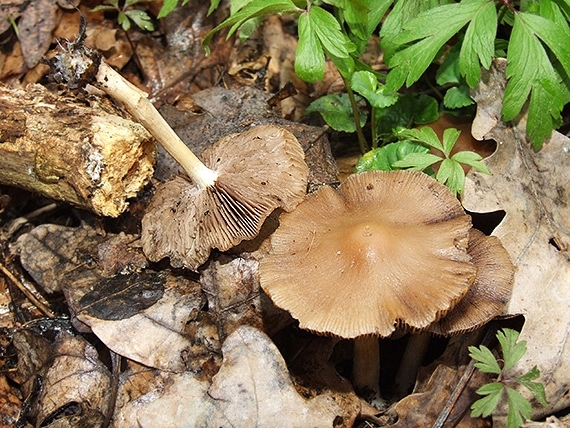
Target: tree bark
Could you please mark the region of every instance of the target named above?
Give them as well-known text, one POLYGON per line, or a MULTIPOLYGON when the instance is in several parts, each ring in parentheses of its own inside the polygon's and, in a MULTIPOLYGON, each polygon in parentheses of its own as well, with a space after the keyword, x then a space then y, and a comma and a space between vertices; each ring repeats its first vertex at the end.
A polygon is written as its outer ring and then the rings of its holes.
POLYGON ((100 215, 116 217, 124 211, 128 205, 127 199, 133 197, 151 179, 156 156, 156 143, 143 126, 123 117, 121 112, 105 98, 67 93, 53 93, 40 85, 30 85, 24 89, 13 89, 0 84, 0 183, 22 188, 90 210, 100 215))

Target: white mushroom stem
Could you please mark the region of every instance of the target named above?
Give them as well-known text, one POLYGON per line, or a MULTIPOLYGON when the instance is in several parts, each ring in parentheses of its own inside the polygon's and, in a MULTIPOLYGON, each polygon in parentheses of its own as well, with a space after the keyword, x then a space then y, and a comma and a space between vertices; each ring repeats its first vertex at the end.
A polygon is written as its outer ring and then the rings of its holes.
POLYGON ((204 188, 215 185, 217 173, 205 166, 183 142, 160 114, 148 98, 146 93, 129 82, 102 60, 95 78, 97 85, 109 95, 124 105, 127 110, 134 117, 157 139, 164 148, 180 165, 197 186, 204 188))
POLYGON ((352 375, 354 388, 359 392, 374 397, 375 400, 381 400, 379 384, 380 368, 380 354, 378 338, 372 335, 357 336, 354 340, 354 354, 352 375))
POLYGON ((431 336, 429 332, 422 332, 414 334, 410 334, 398 371, 396 375, 394 390, 394 398, 399 399, 409 394, 412 390, 415 384, 418 372, 427 350, 431 336))

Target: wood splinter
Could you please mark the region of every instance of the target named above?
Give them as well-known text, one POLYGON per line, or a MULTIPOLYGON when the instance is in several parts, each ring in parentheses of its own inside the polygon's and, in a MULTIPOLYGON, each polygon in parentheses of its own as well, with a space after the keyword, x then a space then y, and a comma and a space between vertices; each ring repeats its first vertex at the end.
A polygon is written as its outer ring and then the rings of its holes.
POLYGON ((302 200, 306 192, 308 168, 304 160, 304 153, 296 138, 289 131, 273 125, 257 126, 243 133, 224 137, 202 154, 203 162, 190 151, 159 113, 144 93, 107 65, 98 53, 84 46, 84 21, 75 42, 66 42, 64 50, 49 61, 55 80, 77 88, 90 82, 118 101, 148 130, 182 167, 192 182, 180 176, 159 186, 142 222, 142 237, 143 249, 148 259, 156 261, 168 256, 173 266, 196 270, 208 259, 211 249, 216 248, 223 251, 257 235, 266 217, 278 207, 290 212, 302 200))

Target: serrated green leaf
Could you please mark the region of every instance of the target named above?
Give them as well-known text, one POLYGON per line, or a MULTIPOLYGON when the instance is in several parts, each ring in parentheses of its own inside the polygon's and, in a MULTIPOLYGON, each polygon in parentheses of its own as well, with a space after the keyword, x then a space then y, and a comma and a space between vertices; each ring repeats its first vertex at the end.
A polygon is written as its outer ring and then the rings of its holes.
POLYGON ((480 8, 471 20, 471 22, 467 29, 461 46, 461 50, 459 56, 459 66, 461 74, 465 77, 467 83, 470 87, 474 87, 479 83, 481 76, 481 66, 486 69, 490 68, 491 62, 494 55, 494 40, 496 36, 497 28, 497 14, 494 2, 483 2, 480 8))
POLYGON ((494 383, 487 384, 477 390, 476 393, 480 395, 486 396, 474 402, 471 408, 471 417, 487 417, 494 411, 501 398, 503 387, 501 383, 496 382, 494 383))
POLYGON ((452 159, 460 163, 471 166, 473 168, 483 173, 490 174, 490 173, 486 165, 481 162, 482 157, 477 153, 470 151, 461 151, 454 154, 451 158, 452 159))
POLYGON ((443 100, 445 107, 452 109, 456 109, 468 106, 474 104, 474 102, 470 95, 470 87, 466 84, 462 84, 462 85, 448 89, 445 94, 443 100))
POLYGON ((501 346, 504 363, 504 371, 508 370, 514 366, 522 357, 526 352, 526 341, 517 342, 519 334, 516 330, 505 328, 497 332, 497 338, 501 346))
POLYGON ((428 153, 411 153, 403 158, 403 159, 394 163, 393 166, 399 169, 405 169, 403 168, 419 171, 423 171, 434 164, 443 160, 442 158, 434 154, 428 153))
POLYGON ((137 26, 144 30, 149 31, 154 31, 154 27, 150 17, 146 12, 141 10, 134 9, 132 10, 128 10, 124 12, 137 26))
POLYGON ((227 38, 231 37, 240 26, 246 21, 252 18, 274 13, 297 12, 303 12, 290 0, 254 0, 247 4, 243 9, 231 16, 206 34, 201 45, 209 54, 209 43, 214 34, 224 28, 231 26, 230 30, 228 33, 227 38))
POLYGON ((428 145, 429 146, 442 152, 444 152, 444 148, 442 144, 434 130, 428 126, 425 126, 419 129, 401 129, 395 134, 400 138, 409 139, 413 141, 417 141, 428 145))
POLYGON ((301 14, 298 23, 298 42, 294 67, 297 75, 303 80, 309 83, 313 83, 322 80, 324 76, 325 62, 324 53, 321 44, 316 35, 312 27, 312 23, 307 14, 301 14))
POLYGON ((386 59, 387 65, 391 70, 388 75, 386 83, 390 90, 398 90, 404 83, 409 87, 420 78, 445 43, 470 21, 476 18, 480 10, 485 10, 488 0, 469 0, 464 2, 444 5, 427 10, 408 22, 404 26, 405 31, 396 36, 393 41, 400 49, 386 59))
POLYGON ((97 6, 93 8, 90 10, 91 12, 108 11, 116 11, 118 8, 118 0, 112 3, 116 3, 117 4, 101 5, 97 6))
POLYGON ((442 63, 438 68, 436 72, 436 83, 441 86, 449 83, 458 84, 463 80, 461 74, 459 70, 459 54, 461 46, 459 43, 451 47, 451 48, 445 57, 442 63))
POLYGON ((436 179, 443 184, 444 184, 455 194, 462 193, 465 183, 465 174, 460 164, 452 159, 445 159, 441 164, 438 171, 436 175, 436 179))
POLYGON ((126 12, 120 12, 118 13, 117 20, 118 24, 121 25, 122 29, 126 32, 130 29, 131 25, 131 23, 128 17, 125 13, 126 12))
POLYGON ((490 350, 486 346, 482 346, 478 347, 471 346, 468 348, 469 352, 469 356, 473 359, 479 362, 475 363, 475 365, 479 370, 485 373, 491 373, 499 375, 502 371, 495 357, 490 350))
POLYGON ((545 407, 549 407, 546 398, 545 389, 543 384, 538 382, 532 382, 540 376, 540 372, 535 365, 531 370, 517 379, 520 384, 524 386, 532 393, 539 403, 545 407))
POLYGON ((333 15, 318 6, 314 6, 310 8, 308 16, 311 22, 313 31, 315 31, 325 51, 330 54, 340 58, 346 58, 350 56, 350 52, 354 51, 356 47, 342 31, 340 25, 333 15))
POLYGON ((429 149, 421 144, 409 141, 400 141, 395 143, 391 143, 379 148, 374 149, 364 154, 358 161, 355 167, 355 172, 358 173, 373 170, 379 170, 388 171, 398 169, 395 165, 395 163, 412 153, 428 153, 429 149))
POLYGON ((458 139, 461 133, 461 131, 455 128, 448 128, 444 130, 442 141, 443 140, 444 155, 449 156, 451 151, 458 139))
POLYGON ((437 102, 434 98, 424 94, 417 94, 411 93, 400 97, 396 103, 386 108, 377 108, 374 112, 378 126, 377 131, 380 136, 384 138, 392 137, 394 130, 400 127, 410 127, 435 121, 439 116, 439 107, 437 102))
POLYGON ((511 388, 506 387, 508 403, 507 428, 518 428, 523 424, 524 420, 529 418, 532 412, 532 408, 529 402, 518 392, 511 388))
POLYGON ((377 77, 373 73, 366 71, 357 71, 351 76, 350 85, 353 91, 358 93, 368 100, 371 106, 378 108, 384 108, 394 104, 394 103, 398 101, 398 95, 393 92, 387 92, 384 85, 379 85, 377 77))
MULTIPOLYGON (((352 133, 356 131, 355 125, 352 112, 352 107, 349 99, 346 93, 340 94, 332 94, 319 98, 311 103, 305 110, 306 114, 317 112, 321 114, 326 123, 332 128, 337 131, 352 133)), ((360 117, 362 127, 366 122, 367 117, 362 111, 360 117)))
MULTIPOLYGON (((217 9, 219 5, 221 0, 211 0, 211 4, 208 10, 207 14, 208 16, 212 13, 217 9)), ((188 0, 184 0, 184 4, 186 4, 188 0)))
MULTIPOLYGON (((570 37, 565 31, 558 29, 556 23, 540 16, 522 12, 516 14, 507 56, 508 64, 506 74, 508 81, 505 91, 502 113, 505 121, 511 120, 520 112, 530 93, 529 113, 527 124, 527 132, 534 147, 538 149, 542 146, 544 139, 549 137, 552 131, 560 122, 560 113, 563 107, 563 89, 560 76, 556 72, 539 38, 543 40, 552 50, 557 55, 570 55, 567 45, 562 47, 559 43, 570 43, 570 37), (556 37, 561 37, 560 41, 553 40, 556 37)), ((562 65, 567 74, 570 69, 570 57, 565 57, 562 65)))

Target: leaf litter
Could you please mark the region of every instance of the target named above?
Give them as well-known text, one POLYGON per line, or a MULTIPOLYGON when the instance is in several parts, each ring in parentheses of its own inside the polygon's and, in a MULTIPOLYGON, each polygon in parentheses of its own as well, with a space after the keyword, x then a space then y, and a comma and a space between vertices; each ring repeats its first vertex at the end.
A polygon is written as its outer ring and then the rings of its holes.
MULTIPOLYGON (((318 341, 295 359, 287 360, 294 378, 313 379, 309 388, 293 382, 281 353, 273 343, 274 334, 293 322, 287 313, 277 311, 260 291, 256 278, 256 261, 246 243, 240 258, 234 254, 216 255, 199 277, 176 271, 151 272, 137 242, 137 235, 113 234, 84 225, 77 227, 42 225, 21 237, 17 246, 23 266, 50 296, 64 295, 72 315, 70 323, 22 328, 13 340, 18 354, 23 398, 43 397, 24 413, 37 426, 70 419, 82 412, 81 426, 101 423, 110 411, 110 388, 112 377, 106 364, 108 348, 124 357, 126 369, 120 373, 114 426, 352 426, 362 406, 346 381, 328 361, 334 344, 318 341), (96 334, 96 346, 84 340, 77 332, 96 334), (37 386, 37 374, 44 385, 37 386)), ((495 106, 483 103, 487 87, 480 88, 479 115, 472 132, 499 141, 498 151, 486 161, 493 175, 469 174, 463 202, 471 212, 505 211, 508 215, 495 231, 518 266, 515 289, 505 314, 526 316, 521 338, 527 340, 529 351, 515 370, 522 372, 538 364, 547 388, 548 410, 535 405, 535 418, 568 408, 568 386, 567 317, 563 309, 568 307, 568 238, 567 197, 560 160, 570 149, 566 138, 556 134, 540 153, 533 153, 524 138, 524 117, 513 130, 497 120, 491 125, 479 123, 483 116, 501 117, 495 106), (544 341, 544 328, 549 329, 549 341, 544 341)), ((465 364, 444 355, 433 366, 425 368, 413 394, 400 401, 392 410, 399 422, 383 420, 386 426, 423 426, 431 423, 447 393, 440 391, 455 383, 465 364), (429 412, 413 412, 419 407, 429 412)), ((211 132, 226 122, 223 115, 244 111, 234 107, 222 112, 217 97, 245 99, 230 90, 217 95, 214 90, 202 95, 202 107, 217 121, 211 132)), ((327 153, 310 170, 322 172, 313 182, 334 182, 336 172, 327 153)), ((160 77, 160 64, 149 75, 148 85, 158 92, 181 80, 160 77)), ((470 395, 460 409, 467 410, 475 388, 487 380, 479 379, 469 386, 470 395)), ((151 47, 149 57, 141 56, 147 65, 160 60, 151 47)), ((205 135, 191 126, 187 133, 202 140, 205 135)), ((320 131, 303 129, 296 133, 318 135, 320 131)), ((320 147, 309 137, 305 148, 320 147)), ((258 109, 247 120, 264 116, 258 109)), ((486 426, 466 419, 466 426, 486 426)), ((502 95, 500 86, 493 97, 499 101, 502 95)), ((242 117, 229 123, 240 124, 248 122, 242 117)), ((446 354, 453 351, 453 338, 446 354)))

